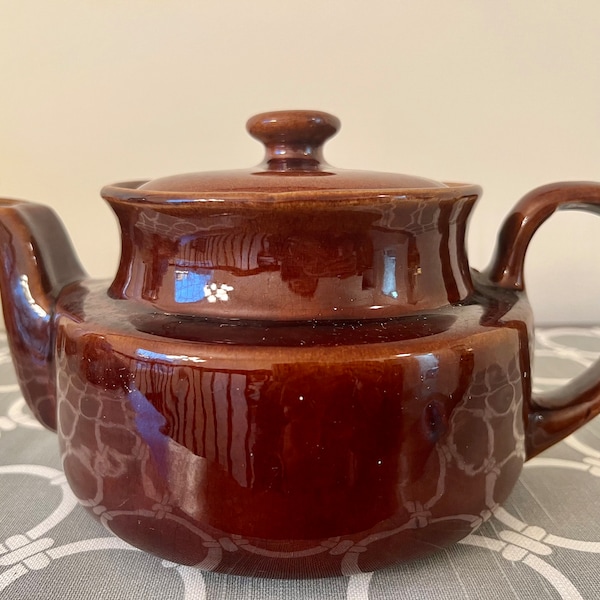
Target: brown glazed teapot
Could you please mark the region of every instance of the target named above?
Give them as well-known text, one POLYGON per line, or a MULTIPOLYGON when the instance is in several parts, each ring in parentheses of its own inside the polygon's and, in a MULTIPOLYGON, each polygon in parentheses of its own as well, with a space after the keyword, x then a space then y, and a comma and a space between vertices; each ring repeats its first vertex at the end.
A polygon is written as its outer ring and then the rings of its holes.
POLYGON ((536 189, 520 202, 502 226, 496 256, 486 273, 471 270, 465 248, 467 221, 481 188, 400 175, 335 169, 323 161, 321 146, 340 127, 336 117, 312 110, 262 114, 249 120, 248 131, 266 145, 266 160, 254 169, 192 174, 104 187, 102 194, 118 217, 122 232, 122 256, 113 282, 90 280, 79 265, 57 217, 48 207, 12 200, 0 201, 1 302, 22 392, 38 419, 58 435, 65 474, 78 500, 112 532, 134 545, 172 561, 225 573, 269 577, 314 577, 356 573, 423 556, 467 536, 509 496, 525 461, 566 436, 600 412, 600 369, 594 367, 568 387, 540 397, 531 393, 532 314, 524 292, 523 267, 526 248, 537 228, 558 208, 600 212, 600 183, 560 183, 536 189))

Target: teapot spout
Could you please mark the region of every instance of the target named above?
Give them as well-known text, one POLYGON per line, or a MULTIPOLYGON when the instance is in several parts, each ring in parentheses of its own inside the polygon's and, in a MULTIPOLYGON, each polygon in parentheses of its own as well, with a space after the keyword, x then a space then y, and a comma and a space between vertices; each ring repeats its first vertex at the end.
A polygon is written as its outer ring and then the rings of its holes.
POLYGON ((85 272, 80 265, 62 225, 55 213, 49 207, 11 199, 0 199, 0 290, 6 330, 20 386, 25 399, 39 421, 49 429, 56 431, 56 400, 53 362, 54 310, 57 295, 68 284, 86 278, 85 272))

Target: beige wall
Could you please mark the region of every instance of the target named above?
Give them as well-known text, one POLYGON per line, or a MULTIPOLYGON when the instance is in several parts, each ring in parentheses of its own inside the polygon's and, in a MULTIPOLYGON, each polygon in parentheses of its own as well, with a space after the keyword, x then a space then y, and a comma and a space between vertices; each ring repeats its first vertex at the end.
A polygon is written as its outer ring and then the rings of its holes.
MULTIPOLYGON (((89 273, 102 278, 113 274, 118 256, 117 228, 112 214, 97 195, 103 183, 189 171, 251 165, 261 159, 261 149, 244 131, 245 119, 257 111, 287 108, 317 108, 335 113, 343 120, 343 131, 327 147, 327 157, 335 165, 407 172, 438 178, 479 183, 486 189, 470 227, 469 250, 473 267, 487 265, 501 219, 522 193, 539 184, 564 179, 600 179, 600 3, 595 0, 506 0, 357 1, 353 0, 247 0, 212 2, 197 0, 0 0, 0 195, 25 198, 54 206, 65 222, 89 273)), ((538 322, 600 322, 600 269, 595 258, 600 252, 600 221, 586 214, 560 214, 535 237, 527 264, 527 278, 538 322)))

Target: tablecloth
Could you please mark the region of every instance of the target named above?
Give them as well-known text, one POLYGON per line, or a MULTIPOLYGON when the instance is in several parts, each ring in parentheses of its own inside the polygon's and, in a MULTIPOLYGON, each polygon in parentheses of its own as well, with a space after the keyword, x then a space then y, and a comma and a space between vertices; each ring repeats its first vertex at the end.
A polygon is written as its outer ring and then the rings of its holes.
MULTIPOLYGON (((171 563, 138 551, 117 538, 90 517, 71 494, 61 469, 56 436, 34 421, 18 389, 5 339, 0 335, 0 599, 189 600, 249 600, 258 599, 297 600, 380 600, 393 598, 439 600, 490 599, 543 599, 596 600, 600 597, 600 417, 527 464, 510 499, 484 525, 460 543, 429 558, 373 573, 327 579, 283 581, 225 576, 171 563)), ((591 364, 600 353, 600 327, 537 329, 534 387, 538 390, 559 386, 591 364)))

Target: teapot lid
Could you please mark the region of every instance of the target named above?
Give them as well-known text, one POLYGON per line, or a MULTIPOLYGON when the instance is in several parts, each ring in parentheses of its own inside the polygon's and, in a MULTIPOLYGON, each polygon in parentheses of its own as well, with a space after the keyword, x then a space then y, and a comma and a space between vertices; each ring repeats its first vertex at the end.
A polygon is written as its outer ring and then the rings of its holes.
POLYGON ((350 190, 376 190, 388 193, 392 190, 448 188, 447 184, 420 177, 391 173, 340 169, 332 167, 323 158, 323 144, 339 130, 340 122, 336 117, 325 112, 304 110, 291 110, 262 113, 250 118, 246 124, 249 134, 263 143, 266 151, 264 161, 255 168, 219 171, 190 173, 159 178, 137 185, 135 189, 163 195, 179 194, 190 195, 209 195, 249 193, 269 194, 350 190))

